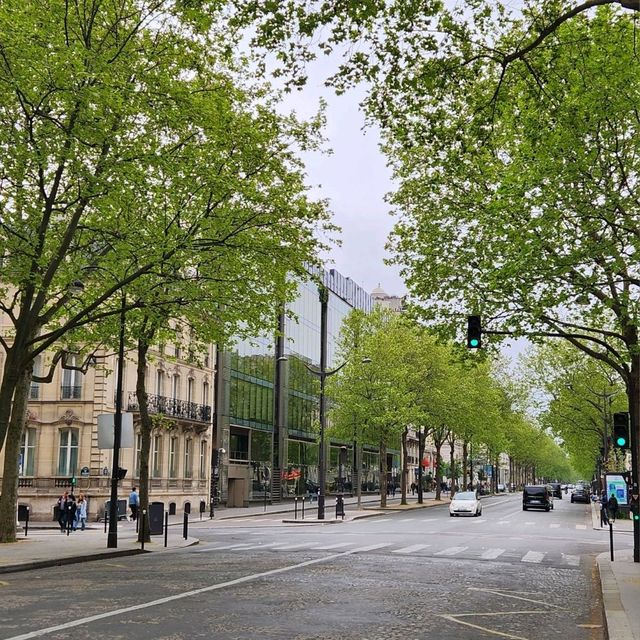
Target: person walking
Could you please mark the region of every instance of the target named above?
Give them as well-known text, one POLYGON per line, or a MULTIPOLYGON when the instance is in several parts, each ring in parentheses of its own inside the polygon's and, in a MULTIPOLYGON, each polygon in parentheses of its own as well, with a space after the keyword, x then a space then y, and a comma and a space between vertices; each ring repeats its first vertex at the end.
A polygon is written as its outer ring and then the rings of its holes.
POLYGON ((608 512, 609 518, 615 521, 617 514, 619 505, 614 493, 611 493, 608 502, 608 512))
POLYGON ((137 492, 137 488, 134 486, 129 496, 128 502, 131 513, 131 520, 136 521, 138 517, 139 501, 139 497, 137 492))
POLYGON ((601 493, 600 503, 601 503, 600 509, 601 527, 607 526, 609 525, 608 510, 608 500, 606 492, 601 493))
POLYGON ((74 523, 74 531, 80 526, 81 531, 85 531, 87 516, 87 502, 84 496, 81 492, 76 503, 76 513, 74 523))
POLYGON ((77 506, 75 497, 73 493, 68 495, 67 500, 65 504, 66 520, 66 530, 68 536, 71 531, 75 531, 75 521, 77 506))
POLYGON ((58 518, 57 518, 60 528, 60 530, 63 534, 65 531, 67 520, 66 505, 68 497, 68 493, 66 490, 57 500, 58 514, 58 518))

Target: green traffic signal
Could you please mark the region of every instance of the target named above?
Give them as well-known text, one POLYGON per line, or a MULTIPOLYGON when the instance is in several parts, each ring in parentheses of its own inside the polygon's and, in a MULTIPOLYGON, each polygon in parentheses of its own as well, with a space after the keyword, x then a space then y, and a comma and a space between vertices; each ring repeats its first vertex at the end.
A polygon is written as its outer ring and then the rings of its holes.
POLYGON ((479 345, 479 340, 476 338, 471 338, 469 342, 470 347, 472 347, 477 348, 479 345))
POLYGON ((616 439, 616 445, 619 447, 625 447, 627 446, 627 442, 625 437, 621 436, 616 439))

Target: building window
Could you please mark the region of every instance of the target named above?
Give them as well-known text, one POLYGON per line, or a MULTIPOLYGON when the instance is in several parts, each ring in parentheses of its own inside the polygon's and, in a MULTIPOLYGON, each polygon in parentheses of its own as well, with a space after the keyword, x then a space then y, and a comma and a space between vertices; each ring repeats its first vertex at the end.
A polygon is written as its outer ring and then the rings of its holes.
MULTIPOLYGON (((32 381, 30 385, 30 399, 34 400, 39 398, 40 392, 40 383, 32 381)), ((41 356, 36 356, 33 363, 33 376, 37 376, 41 375, 41 356)))
POLYGON ((77 465, 78 453, 78 429, 65 429, 60 432, 60 438, 58 462, 58 475, 65 476, 71 476, 75 474, 77 465))
POLYGON ((152 477, 157 478, 162 477, 162 438, 159 434, 153 437, 152 455, 153 465, 152 473, 152 477))
POLYGON ((164 396, 164 372, 161 370, 157 370, 156 377, 156 395, 160 396, 164 396))
POLYGON ((191 403, 192 401, 193 403, 193 393, 194 381, 192 378, 188 378, 187 385, 187 401, 191 403))
MULTIPOLYGON (((61 393, 61 399, 81 399, 82 383, 82 374, 80 371, 72 369, 63 369, 63 377, 61 393)), ((66 363, 70 366, 78 366, 78 359, 76 355, 71 355, 66 358, 66 363)))
POLYGON ((33 428, 26 428, 23 433, 22 437, 20 455, 20 467, 19 471, 21 476, 34 476, 35 460, 36 434, 36 430, 33 428))
POLYGON ((135 477, 140 477, 140 465, 142 445, 142 434, 136 434, 136 449, 135 453, 134 474, 135 477))
POLYGON ((175 400, 179 399, 180 395, 180 376, 176 374, 175 374, 172 379, 172 399, 175 400))
POLYGON ((176 359, 180 359, 181 355, 181 347, 177 345, 175 347, 175 357, 176 359))
POLYGON ((209 386, 208 382, 204 382, 202 388, 202 404, 204 405, 208 405, 210 404, 209 393, 209 386))
POLYGON ((169 478, 177 478, 177 461, 178 437, 171 437, 169 444, 169 478))
POLYGON ((200 445, 199 468, 199 479, 206 479, 207 465, 207 443, 205 440, 201 440, 200 445))
POLYGON ((192 463, 191 458, 191 454, 192 440, 189 438, 185 440, 184 461, 184 478, 192 478, 192 470, 191 465, 192 463))

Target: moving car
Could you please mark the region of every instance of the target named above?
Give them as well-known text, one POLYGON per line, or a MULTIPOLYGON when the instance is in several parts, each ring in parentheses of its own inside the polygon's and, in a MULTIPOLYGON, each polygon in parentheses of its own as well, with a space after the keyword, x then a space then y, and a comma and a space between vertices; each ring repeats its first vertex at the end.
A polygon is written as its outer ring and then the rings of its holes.
POLYGON ((465 491, 456 493, 451 501, 449 506, 450 516, 468 515, 479 516, 482 514, 482 505, 475 491, 465 491))
POLYGON ((586 486, 582 485, 577 485, 573 491, 570 498, 571 503, 578 502, 590 503, 590 491, 586 486))
POLYGON ((552 495, 557 498, 562 499, 562 486, 560 483, 552 482, 550 485, 552 489, 552 495))
POLYGON ((526 511, 531 508, 541 508, 548 512, 553 508, 553 497, 551 487, 548 485, 528 485, 524 487, 523 494, 523 511, 526 511))

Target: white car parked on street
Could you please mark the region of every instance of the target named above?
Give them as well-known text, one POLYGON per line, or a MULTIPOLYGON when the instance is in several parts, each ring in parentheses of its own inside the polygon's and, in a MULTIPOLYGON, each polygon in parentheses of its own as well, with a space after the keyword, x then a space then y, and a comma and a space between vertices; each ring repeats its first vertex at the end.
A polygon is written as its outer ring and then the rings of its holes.
POLYGON ((456 493, 449 506, 450 516, 468 515, 479 516, 482 514, 482 505, 475 491, 466 491, 456 493))

